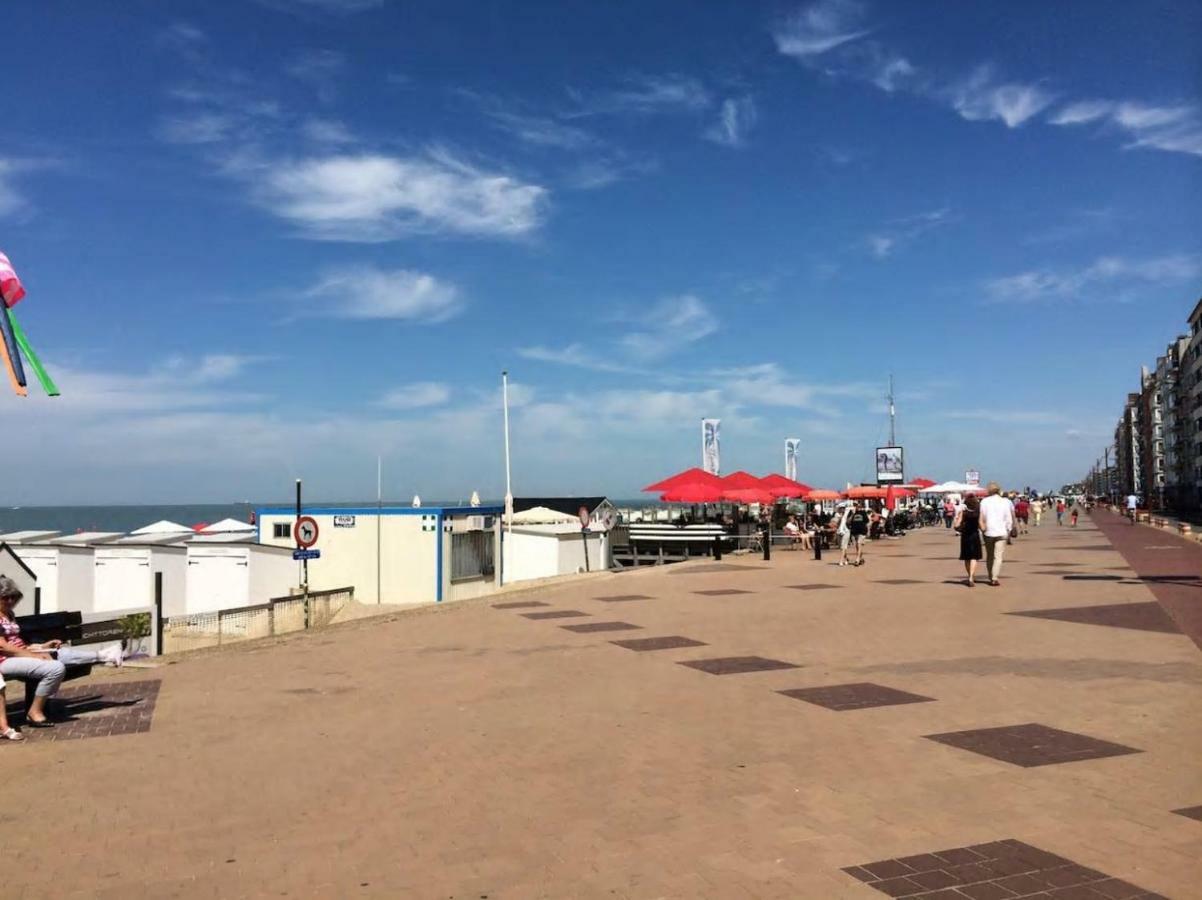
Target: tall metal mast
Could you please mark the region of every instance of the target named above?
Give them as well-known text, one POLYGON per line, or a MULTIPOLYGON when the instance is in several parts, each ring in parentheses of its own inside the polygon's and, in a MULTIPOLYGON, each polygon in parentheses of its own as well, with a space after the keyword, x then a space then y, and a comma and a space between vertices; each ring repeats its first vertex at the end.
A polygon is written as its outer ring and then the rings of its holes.
POLYGON ((896 446, 895 421, 895 409, 894 394, 893 377, 891 373, 889 380, 889 391, 888 395, 890 422, 890 446, 896 446))

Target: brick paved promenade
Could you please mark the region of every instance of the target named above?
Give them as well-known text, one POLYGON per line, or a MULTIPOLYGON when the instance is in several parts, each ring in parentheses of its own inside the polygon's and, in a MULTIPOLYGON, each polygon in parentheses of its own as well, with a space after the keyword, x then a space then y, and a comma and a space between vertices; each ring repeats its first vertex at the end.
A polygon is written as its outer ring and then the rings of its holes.
POLYGON ((76 720, 51 741, 44 732, 0 749, 7 778, 5 893, 11 896, 112 897, 713 898, 1040 898, 1202 897, 1202 654, 1188 635, 1202 597, 1202 548, 1142 526, 1108 540, 1124 524, 1101 513, 1075 530, 1050 523, 1012 547, 1002 588, 965 588, 951 533, 930 529, 870 547, 867 566, 845 570, 799 553, 778 552, 770 563, 740 558, 639 571, 193 656, 150 672, 125 671, 71 686, 76 720))

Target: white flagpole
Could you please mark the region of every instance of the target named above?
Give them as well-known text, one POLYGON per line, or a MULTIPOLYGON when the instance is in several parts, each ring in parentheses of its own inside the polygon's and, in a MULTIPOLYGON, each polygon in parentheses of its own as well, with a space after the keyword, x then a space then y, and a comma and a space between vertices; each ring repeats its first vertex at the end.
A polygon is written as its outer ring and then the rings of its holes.
POLYGON ((378 455, 377 462, 377 536, 377 604, 382 604, 381 563, 381 538, 382 516, 382 455, 378 455))
POLYGON ((503 389, 504 448, 505 458, 505 471, 506 483, 505 506, 506 530, 511 536, 512 528, 512 520, 513 498, 511 487, 510 447, 507 371, 502 371, 503 389))

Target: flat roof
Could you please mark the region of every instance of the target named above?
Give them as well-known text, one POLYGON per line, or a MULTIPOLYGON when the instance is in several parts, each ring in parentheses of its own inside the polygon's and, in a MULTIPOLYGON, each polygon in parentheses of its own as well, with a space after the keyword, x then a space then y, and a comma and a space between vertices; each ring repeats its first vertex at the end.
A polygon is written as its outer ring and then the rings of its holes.
POLYGON ((0 541, 12 543, 18 543, 30 541, 43 540, 57 536, 61 533, 56 530, 24 530, 4 534, 0 534, 0 541))
MULTIPOLYGON (((504 506, 479 506, 415 507, 409 506, 355 507, 317 506, 302 506, 302 515, 355 515, 372 516, 378 513, 386 516, 393 515, 446 515, 450 514, 483 515, 497 515, 504 512, 504 506)), ((256 516, 282 516, 295 517, 296 512, 295 507, 265 507, 256 510, 256 516)))

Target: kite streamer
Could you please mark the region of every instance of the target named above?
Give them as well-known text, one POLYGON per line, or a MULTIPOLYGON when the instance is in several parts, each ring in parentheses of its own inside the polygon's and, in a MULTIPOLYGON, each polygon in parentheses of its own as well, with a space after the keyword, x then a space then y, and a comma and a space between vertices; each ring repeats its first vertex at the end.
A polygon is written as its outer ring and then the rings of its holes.
POLYGON ((5 349, 6 360, 10 375, 16 385, 24 389, 27 383, 18 345, 9 318, 9 311, 8 306, 0 303, 0 335, 2 335, 5 349))
POLYGON ((13 332, 20 349, 48 396, 59 396, 60 392, 57 386, 42 364, 38 356, 30 344, 14 313, 9 309, 8 314, 13 332))
POLYGON ((28 396, 27 381, 22 360, 22 354, 30 365, 48 396, 60 396, 60 390, 45 369, 10 308, 25 297, 25 290, 8 257, 0 251, 0 355, 14 392, 19 396, 28 396))

